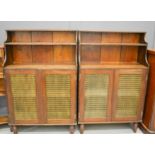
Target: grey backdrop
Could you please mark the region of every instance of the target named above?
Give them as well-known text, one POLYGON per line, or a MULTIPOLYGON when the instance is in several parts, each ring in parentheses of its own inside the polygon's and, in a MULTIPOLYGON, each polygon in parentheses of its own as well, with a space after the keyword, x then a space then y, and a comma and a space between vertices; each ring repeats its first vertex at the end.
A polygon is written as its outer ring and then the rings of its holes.
POLYGON ((102 21, 92 22, 94 21, 89 22, 75 21, 69 22, 71 21, 64 21, 58 22, 60 21, 42 22, 30 22, 32 21, 26 22, 15 22, 17 21, 11 22, 2 22, 1 20, 0 25, 0 44, 3 44, 6 38, 5 30, 10 29, 64 29, 83 30, 100 30, 107 31, 105 30, 118 31, 143 31, 147 32, 146 39, 149 48, 155 48, 155 23, 154 21, 148 22, 150 21, 144 22, 146 21, 134 21, 136 22, 131 21, 123 22, 125 21, 110 22, 102 21))

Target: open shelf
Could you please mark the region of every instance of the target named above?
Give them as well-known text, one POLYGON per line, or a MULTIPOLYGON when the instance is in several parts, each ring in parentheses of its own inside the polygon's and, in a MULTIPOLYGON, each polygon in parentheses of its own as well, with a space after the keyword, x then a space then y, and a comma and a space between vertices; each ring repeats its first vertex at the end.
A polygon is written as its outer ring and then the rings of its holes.
POLYGON ((79 54, 80 52, 79 59, 81 64, 97 64, 95 65, 112 62, 121 63, 129 63, 127 62, 134 63, 140 63, 146 65, 146 61, 144 60, 146 52, 147 44, 145 41, 145 33, 141 33, 131 32, 127 33, 127 32, 88 32, 81 31, 80 33, 79 31, 79 54))
POLYGON ((46 45, 45 46, 47 45, 60 46, 58 45, 62 46, 60 45, 64 46, 62 45, 71 46, 69 45, 73 46, 76 46, 76 43, 59 43, 45 42, 6 42, 5 45, 44 45, 42 46, 46 45))
POLYGON ((130 68, 135 69, 145 69, 148 67, 138 63, 118 63, 112 62, 114 63, 107 63, 97 64, 99 65, 95 64, 88 64, 90 65, 85 64, 81 64, 80 67, 82 69, 89 69, 87 68, 94 69, 104 69, 102 68, 107 69, 117 69, 117 68, 121 69, 125 68, 123 69, 132 69, 130 68))
POLYGON ((65 65, 67 64, 63 65, 43 65, 37 64, 39 65, 9 65, 6 67, 4 68, 7 69, 63 69, 61 70, 66 69, 74 69, 75 71, 76 67, 75 65, 65 65))
POLYGON ((73 65, 77 65, 77 32, 75 31, 39 31, 35 30, 35 31, 31 30, 27 31, 9 31, 11 30, 7 31, 7 40, 5 43, 7 54, 8 52, 6 63, 8 65, 39 65, 37 64, 46 65, 58 65, 62 64, 73 65))
POLYGON ((83 45, 90 46, 147 46, 147 44, 145 43, 80 43, 80 45, 85 46, 83 45))

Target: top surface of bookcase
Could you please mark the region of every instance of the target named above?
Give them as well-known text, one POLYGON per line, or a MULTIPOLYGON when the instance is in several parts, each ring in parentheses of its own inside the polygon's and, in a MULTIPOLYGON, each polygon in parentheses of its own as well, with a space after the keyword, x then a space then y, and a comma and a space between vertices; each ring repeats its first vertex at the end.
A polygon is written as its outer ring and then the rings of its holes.
POLYGON ((144 31, 118 31, 104 30, 80 30, 78 31, 84 33, 82 32, 86 32, 90 33, 88 32, 93 33, 95 32, 100 33, 135 33, 142 34, 146 34, 146 32, 144 31))

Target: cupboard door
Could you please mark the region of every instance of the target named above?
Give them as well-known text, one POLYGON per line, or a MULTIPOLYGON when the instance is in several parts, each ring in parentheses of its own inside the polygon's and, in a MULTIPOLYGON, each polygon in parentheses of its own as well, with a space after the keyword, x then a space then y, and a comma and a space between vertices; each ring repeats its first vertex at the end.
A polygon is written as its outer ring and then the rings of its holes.
POLYGON ((145 95, 146 83, 146 70, 140 69, 119 69, 121 70, 116 70, 115 74, 114 93, 113 104, 114 102, 113 109, 113 121, 137 121, 141 121, 142 117, 143 107, 145 95))
POLYGON ((36 71, 32 70, 7 70, 6 72, 6 76, 7 84, 6 82, 7 87, 9 108, 9 122, 12 124, 29 124, 38 123, 39 119, 38 115, 38 103, 37 90, 37 86, 36 71))
POLYGON ((80 123, 85 122, 85 123, 94 122, 94 123, 97 122, 101 123, 104 122, 109 121, 111 117, 111 103, 112 85, 113 71, 111 70, 81 70, 80 73, 80 79, 79 84, 80 82, 79 93, 79 121, 80 123))
POLYGON ((67 71, 61 70, 45 70, 47 71, 43 71, 43 89, 44 101, 42 101, 46 104, 44 105, 45 113, 45 119, 47 124, 74 124, 76 120, 76 71, 72 71, 66 70, 67 71))

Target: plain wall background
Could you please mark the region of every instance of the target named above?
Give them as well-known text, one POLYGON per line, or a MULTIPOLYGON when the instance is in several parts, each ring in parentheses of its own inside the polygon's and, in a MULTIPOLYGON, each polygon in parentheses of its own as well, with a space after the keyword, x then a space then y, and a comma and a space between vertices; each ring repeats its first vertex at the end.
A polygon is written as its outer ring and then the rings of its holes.
POLYGON ((107 31, 105 30, 112 31, 142 31, 146 32, 146 40, 148 43, 148 48, 155 48, 155 21, 125 21, 107 21, 94 21, 96 22, 90 21, 85 22, 79 21, 64 21, 58 22, 60 21, 40 22, 42 21, 34 22, 30 21, 24 22, 26 21, 20 22, 15 21, 13 22, 6 21, 6 22, 1 21, 0 24, 0 44, 3 44, 6 39, 6 35, 5 30, 10 29, 55 29, 82 30, 100 30, 107 31))

